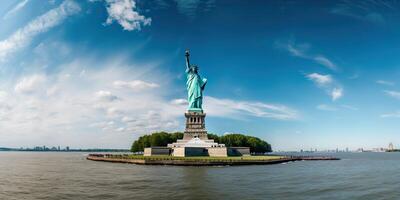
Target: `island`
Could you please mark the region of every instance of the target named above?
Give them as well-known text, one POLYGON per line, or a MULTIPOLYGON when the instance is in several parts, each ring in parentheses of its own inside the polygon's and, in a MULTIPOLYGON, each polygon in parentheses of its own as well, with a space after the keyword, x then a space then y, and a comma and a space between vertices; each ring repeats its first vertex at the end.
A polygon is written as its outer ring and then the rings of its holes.
POLYGON ((241 134, 231 134, 220 136, 213 134, 209 134, 206 129, 205 122, 206 114, 203 109, 203 93, 208 79, 201 78, 198 66, 190 64, 189 56, 190 56, 188 49, 185 53, 187 82, 186 83, 188 108, 184 114, 185 118, 185 132, 181 132, 171 133, 161 132, 143 136, 133 142, 131 150, 133 154, 88 154, 87 160, 126 163, 156 165, 179 165, 186 166, 231 165, 268 164, 275 164, 279 163, 303 160, 338 160, 338 158, 328 157, 317 157, 289 156, 266 154, 272 151, 271 145, 257 137, 249 136, 241 134))

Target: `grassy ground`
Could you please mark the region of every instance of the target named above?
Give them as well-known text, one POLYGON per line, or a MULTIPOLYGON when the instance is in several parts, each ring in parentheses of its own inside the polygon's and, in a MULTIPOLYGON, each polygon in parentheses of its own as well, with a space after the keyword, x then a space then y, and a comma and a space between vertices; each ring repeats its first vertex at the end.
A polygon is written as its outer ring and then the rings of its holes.
POLYGON ((131 159, 135 159, 156 160, 185 160, 206 161, 244 161, 249 160, 253 161, 260 160, 275 160, 285 158, 284 156, 244 156, 224 157, 210 157, 204 156, 188 157, 184 157, 164 156, 146 156, 146 157, 142 155, 129 155, 125 154, 127 155, 110 155, 110 157, 114 158, 131 159))

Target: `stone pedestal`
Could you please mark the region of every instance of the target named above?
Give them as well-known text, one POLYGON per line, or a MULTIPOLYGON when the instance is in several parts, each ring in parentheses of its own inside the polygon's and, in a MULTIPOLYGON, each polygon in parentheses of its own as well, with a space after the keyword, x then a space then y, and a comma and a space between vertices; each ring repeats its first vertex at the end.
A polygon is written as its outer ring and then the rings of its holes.
POLYGON ((198 148, 219 147, 223 147, 226 145, 215 143, 213 139, 208 139, 207 134, 207 132, 205 128, 205 118, 206 114, 202 112, 190 112, 190 111, 185 113, 186 121, 186 125, 183 139, 179 140, 178 139, 175 143, 169 144, 168 143, 168 147, 175 148, 189 147, 194 148, 198 148))
POLYGON ((198 138, 202 140, 208 140, 206 128, 205 130, 205 118, 206 114, 202 112, 187 112, 185 113, 186 121, 186 126, 185 128, 183 140, 190 140, 194 138, 198 138))

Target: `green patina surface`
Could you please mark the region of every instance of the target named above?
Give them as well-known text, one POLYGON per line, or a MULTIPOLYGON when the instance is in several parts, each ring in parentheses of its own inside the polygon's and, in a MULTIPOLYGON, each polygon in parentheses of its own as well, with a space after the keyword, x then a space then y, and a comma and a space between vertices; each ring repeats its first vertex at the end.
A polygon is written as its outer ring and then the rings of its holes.
POLYGON ((186 83, 188 95, 187 99, 188 101, 188 111, 193 112, 203 112, 202 107, 203 91, 207 82, 207 79, 201 79, 199 74, 198 71, 198 67, 195 65, 190 65, 189 58, 189 51, 187 50, 185 54, 186 58, 186 65, 187 81, 186 83))

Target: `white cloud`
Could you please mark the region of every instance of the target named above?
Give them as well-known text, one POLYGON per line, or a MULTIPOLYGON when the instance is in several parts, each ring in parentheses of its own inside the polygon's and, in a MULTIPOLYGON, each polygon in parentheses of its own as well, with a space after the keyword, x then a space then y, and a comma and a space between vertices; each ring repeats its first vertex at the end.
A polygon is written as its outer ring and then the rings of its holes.
MULTIPOLYGON (((126 80, 133 77, 152 66, 141 67, 131 63, 127 64, 119 58, 104 59, 100 62, 95 59, 79 59, 56 67, 62 71, 49 73, 39 72, 17 78, 15 82, 10 82, 10 87, 0 86, 6 88, 0 92, 0 147, 12 143, 19 145, 27 144, 32 147, 37 142, 41 145, 67 145, 78 147, 128 148, 137 135, 161 130, 176 131, 182 122, 178 119, 184 115, 185 107, 174 105, 163 95, 169 91, 168 81, 163 80, 163 75, 151 73, 151 76, 155 76, 165 84, 148 92, 132 93, 114 87, 113 83, 117 80, 126 80), (86 69, 85 76, 80 76, 84 67, 97 65, 96 69, 86 69)), ((142 76, 144 80, 152 77, 142 76)))
POLYGON ((400 92, 396 91, 391 91, 387 90, 383 92, 387 94, 387 95, 397 99, 400 99, 400 92))
POLYGON ((46 80, 46 76, 42 74, 36 74, 25 77, 23 77, 16 85, 14 89, 16 93, 31 93, 36 91, 44 88, 40 88, 43 87, 46 80))
POLYGON ((280 120, 293 120, 299 118, 298 112, 295 110, 285 106, 281 105, 268 104, 261 102, 256 102, 240 101, 228 99, 222 99, 206 96, 204 100, 205 104, 205 109, 210 116, 217 116, 231 118, 239 118, 245 116, 261 117, 266 118, 270 118, 280 120))
POLYGON ((313 73, 306 75, 306 79, 307 78, 312 81, 320 88, 324 90, 331 98, 334 101, 342 97, 343 95, 343 88, 339 86, 339 84, 333 79, 331 75, 324 75, 316 73, 313 73))
POLYGON ((315 55, 308 53, 308 49, 309 49, 311 45, 307 44, 301 44, 299 45, 291 43, 293 42, 289 42, 285 44, 277 43, 278 46, 286 50, 293 56, 311 60, 323 66, 332 70, 336 70, 337 68, 336 64, 335 64, 329 59, 325 56, 323 55, 315 55))
POLYGON ((54 27, 60 24, 63 20, 69 16, 74 14, 80 11, 80 8, 78 4, 71 0, 65 0, 59 7, 55 8, 36 18, 30 22, 24 27, 19 29, 6 39, 0 42, 0 60, 5 60, 10 53, 13 53, 22 48, 28 45, 34 37, 41 33, 45 32, 54 27))
POLYGON ((188 105, 188 101, 185 99, 173 99, 171 102, 171 104, 176 105, 188 105))
POLYGON ((382 80, 377 80, 376 83, 378 84, 390 86, 394 86, 396 84, 394 82, 382 80))
POLYGON ((132 31, 133 30, 140 30, 142 26, 147 26, 151 24, 151 18, 147 18, 139 13, 136 9, 136 2, 133 0, 106 0, 106 6, 108 14, 109 15, 107 19, 105 24, 109 25, 110 24, 114 21, 116 21, 122 26, 124 30, 132 31))
POLYGON ((343 95, 343 89, 341 88, 333 88, 333 89, 331 93, 332 100, 334 101, 342 97, 343 95))
POLYGON ((128 88, 137 91, 146 90, 144 89, 158 88, 159 86, 158 84, 154 83, 147 82, 140 80, 126 81, 122 81, 118 80, 113 82, 114 87, 119 88, 128 88))
POLYGON ((105 91, 101 90, 97 92, 96 91, 95 95, 98 100, 103 101, 110 102, 120 99, 116 96, 114 95, 109 91, 105 91))
POLYGON ((21 1, 14 7, 10 10, 4 15, 3 19, 6 19, 13 15, 23 8, 29 1, 30 0, 24 0, 22 1, 21 1))
POLYGON ((332 77, 329 75, 324 75, 316 73, 311 73, 313 74, 308 74, 307 77, 314 82, 319 86, 325 86, 332 83, 332 77))

